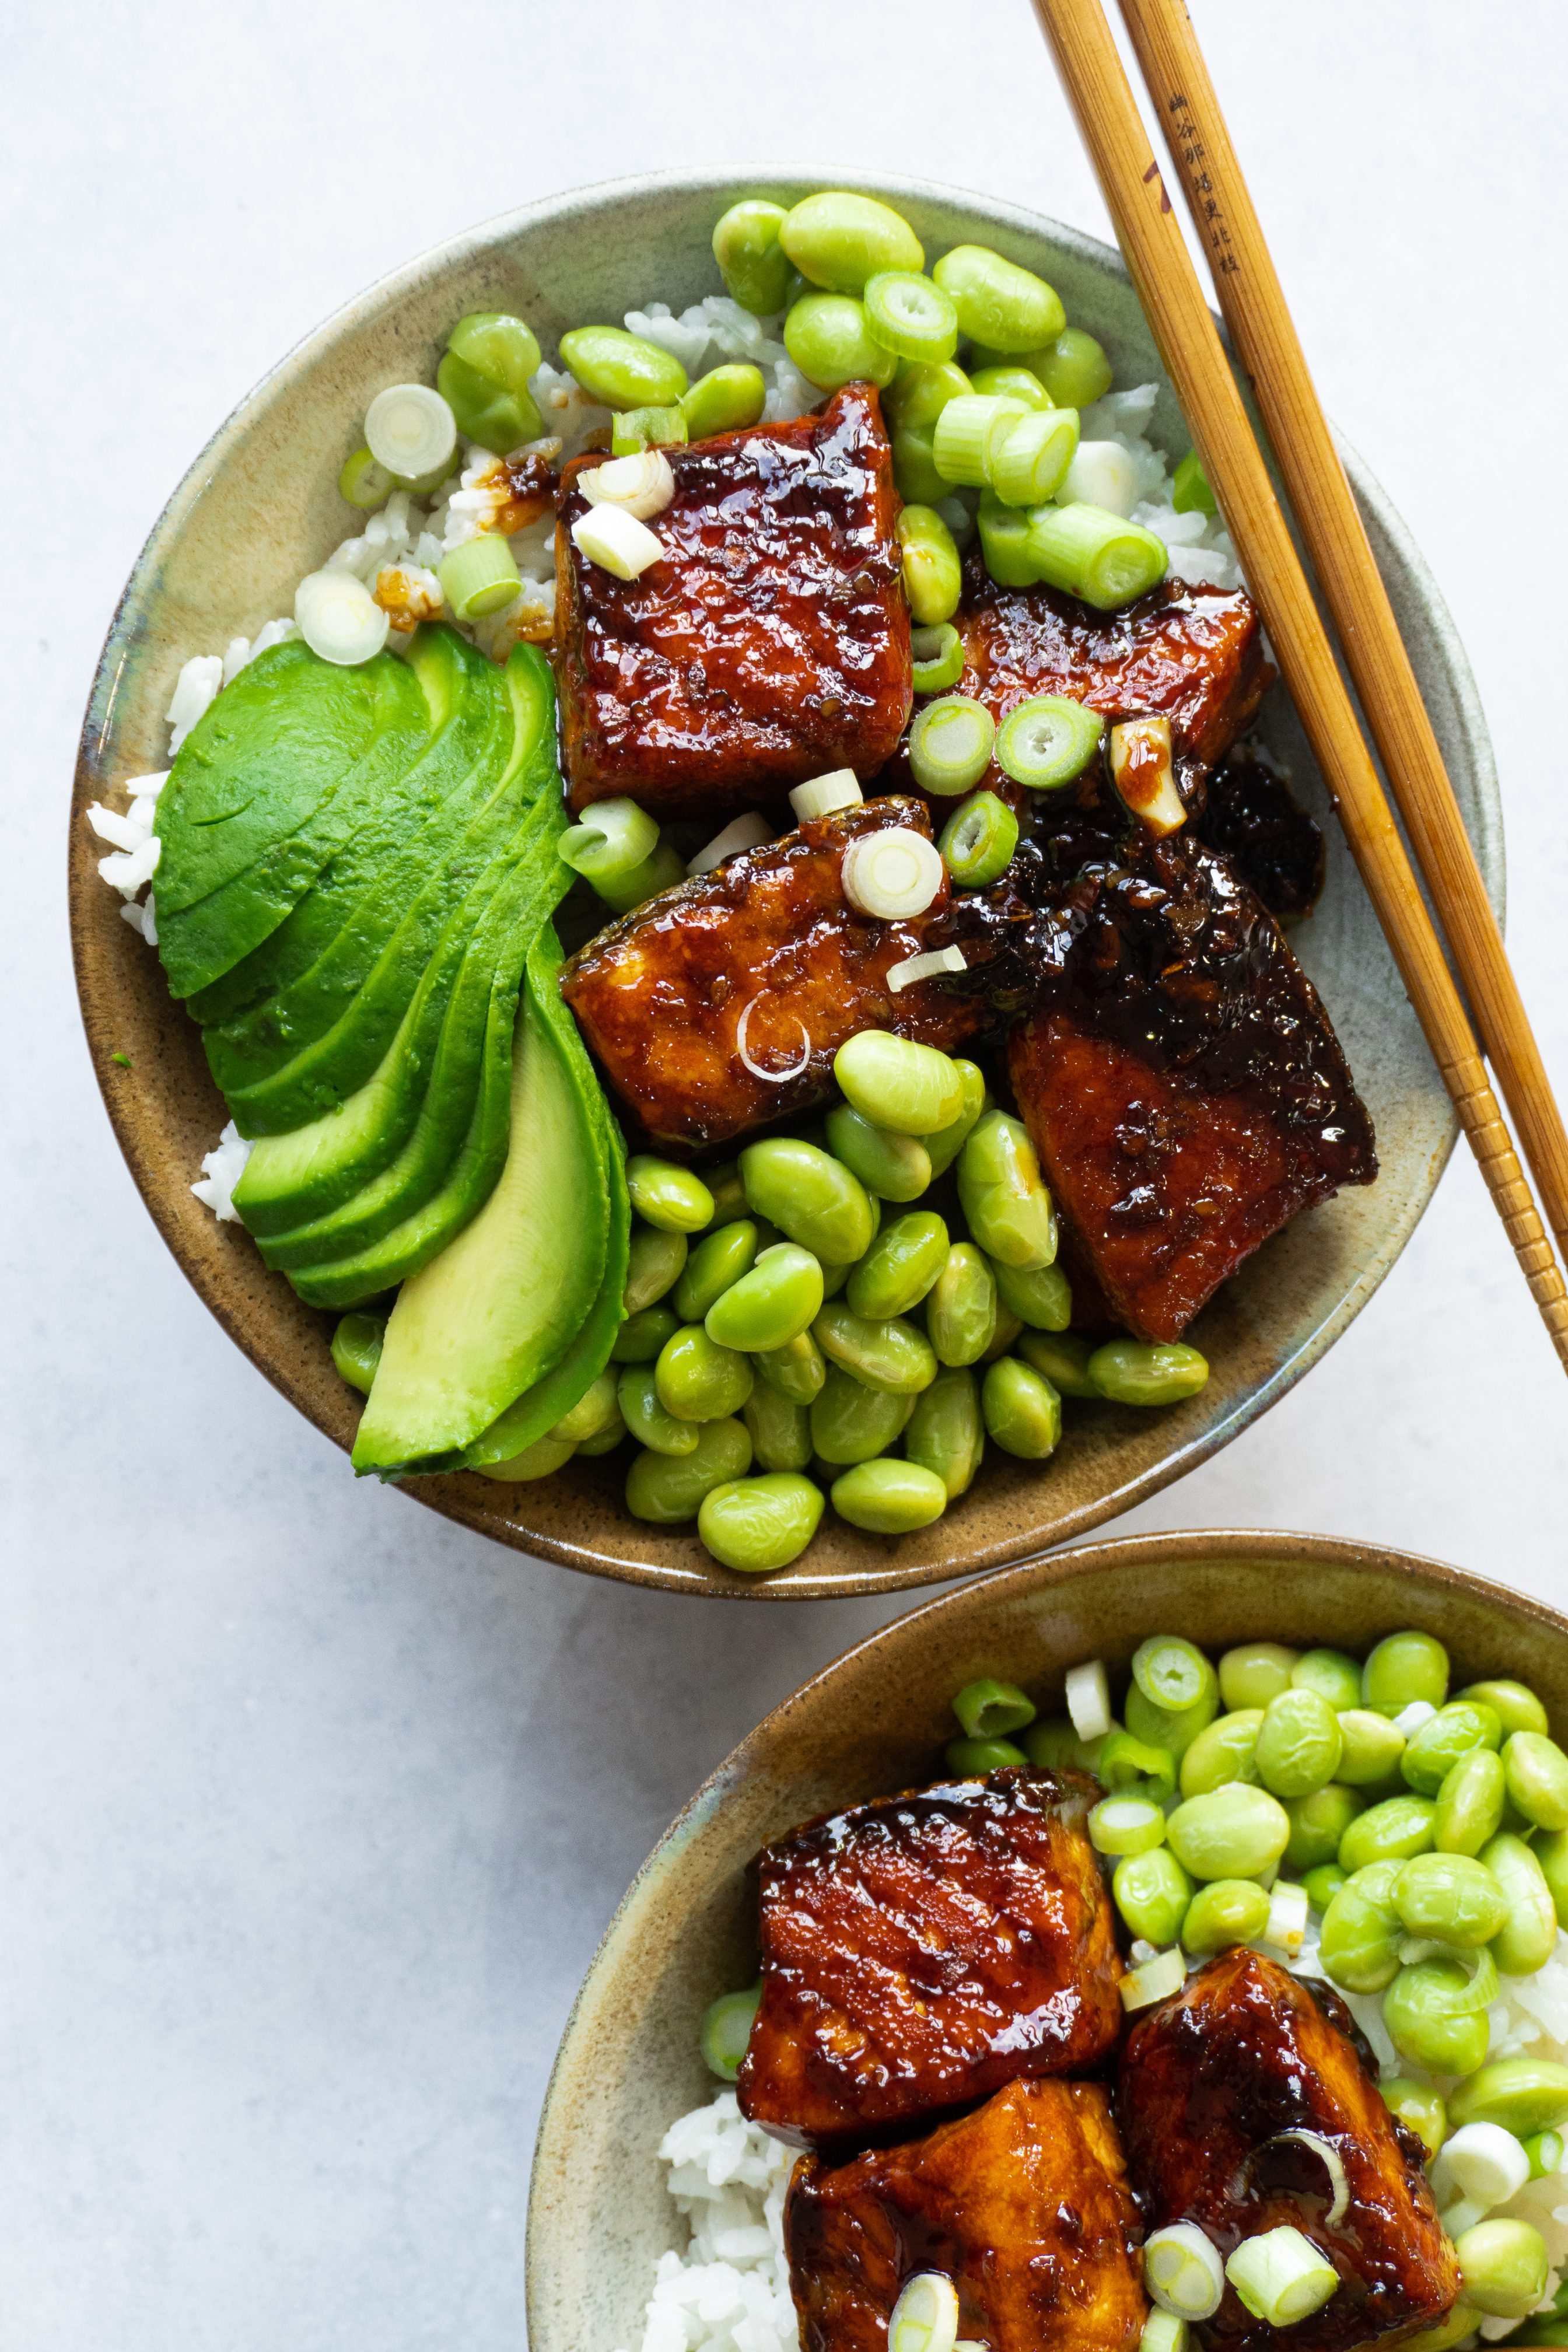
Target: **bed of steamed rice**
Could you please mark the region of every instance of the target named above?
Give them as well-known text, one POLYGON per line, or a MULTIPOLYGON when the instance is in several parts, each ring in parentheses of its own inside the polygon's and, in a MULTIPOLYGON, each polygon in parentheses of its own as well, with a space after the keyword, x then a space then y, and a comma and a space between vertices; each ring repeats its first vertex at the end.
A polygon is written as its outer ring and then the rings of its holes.
MULTIPOLYGON (((795 2152, 742 2118, 734 2092, 727 2089, 672 2125, 657 2150, 673 2205, 672 2236, 684 2240, 658 2256, 639 2352, 800 2352, 783 2243, 781 2214, 795 2152)), ((1568 2064, 1568 1937, 1565 1933, 1547 1967, 1530 1978, 1502 1978, 1500 1999, 1490 2012, 1489 2061, 1525 2055, 1568 2064)), ((1568 2175, 1532 2181, 1494 2212, 1527 2220, 1542 2232, 1554 2267, 1544 2301, 1549 2302, 1568 2263, 1568 2175)), ((1380 1996, 1344 1996, 1376 2053, 1384 2079, 1398 2075, 1450 2086, 1446 2078, 1426 2077, 1397 2058, 1383 2024, 1380 1996)), ((1300 1976, 1322 1974, 1314 1933, 1293 1958, 1271 1952, 1300 1976)), ((1522 2323, 1488 2320, 1480 2338, 1494 2343, 1522 2323)))

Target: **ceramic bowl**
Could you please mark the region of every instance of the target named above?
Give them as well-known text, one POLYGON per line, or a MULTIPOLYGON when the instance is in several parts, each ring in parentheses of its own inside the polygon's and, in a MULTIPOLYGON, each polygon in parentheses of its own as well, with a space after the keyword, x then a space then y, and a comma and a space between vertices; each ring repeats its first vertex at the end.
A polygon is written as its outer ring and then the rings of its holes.
POLYGON ((1049 1712, 1061 1712, 1064 1669, 1097 1654, 1123 1670, 1141 1638, 1157 1631, 1186 1634, 1214 1654, 1241 1639, 1265 1638, 1363 1651, 1398 1627, 1427 1629, 1449 1649, 1456 1687, 1484 1674, 1528 1680, 1559 1726, 1568 1719, 1568 1621, 1535 1602, 1435 1562, 1321 1537, 1230 1530, 1141 1537, 1078 1549, 950 1591, 869 1637, 784 1702, 717 1769, 656 1847, 613 1919, 573 2010, 547 2091, 536 2150, 528 2230, 529 2339, 533 2352, 605 2352, 638 2343, 657 2257, 681 2236, 654 2153, 670 2121, 710 2098, 715 2085, 699 2054, 698 2029, 710 2000, 755 1978, 754 1901, 746 1867, 758 1847, 805 1818, 931 1780, 954 1728, 950 1699, 970 1679, 996 1673, 1019 1683, 1049 1712))
MULTIPOLYGON (((659 298, 677 310, 718 287, 709 247, 713 220, 739 188, 791 200, 821 178, 738 171, 659 175, 572 194, 490 223, 393 274, 346 307, 280 363, 224 425, 170 500, 132 575, 100 658, 83 732, 71 828, 71 898, 77 973, 90 1047, 118 1139, 157 1226, 201 1297, 260 1370, 327 1436, 347 1448, 360 1405, 330 1363, 331 1319, 299 1304, 283 1276, 267 1272, 240 1226, 217 1223, 188 1190, 226 1118, 193 1025, 167 995, 158 965, 94 870, 102 853, 81 813, 120 779, 166 765, 165 713, 179 667, 291 608, 293 587, 353 527, 334 486, 372 393, 385 383, 428 376, 452 319, 480 307, 521 310, 551 352, 561 331, 659 298)), ((760 1582, 717 1569, 689 1531, 647 1528, 624 1512, 618 1459, 574 1464, 552 1480, 517 1487, 467 1475, 412 1482, 407 1491, 436 1509, 517 1548, 583 1570, 681 1591, 780 1599, 904 1587, 1020 1559, 1095 1527, 1214 1453, 1297 1381, 1367 1301, 1415 1228, 1455 1139, 1453 1116, 1286 698, 1275 688, 1261 729, 1329 829, 1330 873, 1321 909, 1295 939, 1332 1015, 1377 1128, 1382 1178, 1298 1220, 1228 1283, 1192 1334, 1214 1366, 1203 1395, 1168 1412, 1079 1407, 1048 1468, 994 1460, 963 1505, 928 1531, 892 1541, 832 1520, 795 1568, 760 1582)), ((1003 205, 923 184, 879 182, 934 250, 978 238, 1042 272, 1107 347, 1122 387, 1159 375, 1151 339, 1117 255, 1068 228, 1003 205)), ((1468 670, 1444 606, 1408 536, 1364 468, 1349 460, 1384 574, 1494 898, 1501 904, 1502 835, 1490 752, 1468 670)), ((1168 391, 1154 430, 1176 455, 1187 440, 1168 391)))

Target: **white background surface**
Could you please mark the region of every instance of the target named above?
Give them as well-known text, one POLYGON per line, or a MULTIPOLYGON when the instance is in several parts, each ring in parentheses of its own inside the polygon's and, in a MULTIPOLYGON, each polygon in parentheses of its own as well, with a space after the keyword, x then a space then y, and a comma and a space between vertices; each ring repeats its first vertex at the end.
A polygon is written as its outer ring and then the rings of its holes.
MULTIPOLYGON (((528 1564, 352 1475, 226 1342, 166 1256, 115 1152, 78 1028, 66 943, 62 811, 89 670, 124 577, 165 496, 221 417, 289 345, 386 268, 481 218, 562 187, 669 163, 743 158, 910 170, 1007 197, 1104 235, 1106 222, 1024 0, 595 6, 276 0, 264 10, 14 0, 5 18, 6 614, 5 1090, 5 1612, 0 1654, 0 2348, 13 2352, 499 2352, 521 2343, 525 2184, 535 2112, 572 1992, 636 1864, 700 1779, 768 1705, 893 1607, 766 1609, 685 1604, 528 1564)), ((1199 26, 1328 405, 1405 513, 1458 617, 1498 745, 1510 848, 1510 944, 1560 1086, 1568 1087, 1562 590, 1568 527, 1563 418, 1568 18, 1548 0, 1197 0, 1199 26)), ((1405 1544, 1562 1600, 1565 1392, 1500 1230, 1461 1156, 1400 1266, 1328 1361, 1228 1453, 1122 1523, 1124 1528, 1238 1523, 1314 1528, 1405 1544)))

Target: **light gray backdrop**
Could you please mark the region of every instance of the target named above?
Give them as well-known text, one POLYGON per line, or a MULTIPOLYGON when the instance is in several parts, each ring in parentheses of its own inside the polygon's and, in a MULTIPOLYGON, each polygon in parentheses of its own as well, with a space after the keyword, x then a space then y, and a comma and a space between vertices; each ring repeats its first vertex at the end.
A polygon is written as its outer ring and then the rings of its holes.
MULTIPOLYGON (((0 2348, 11 2352, 492 2352, 521 2343, 524 2193, 535 2113, 571 1993, 634 1866, 700 1777, 766 1706, 893 1606, 774 1609, 679 1603, 528 1564, 352 1475, 222 1337, 167 1258, 117 1157, 79 1034, 64 929, 63 814, 80 705, 120 585, 164 497, 219 419, 287 346, 384 268, 476 220, 562 187, 667 163, 752 158, 906 169, 1000 194, 1104 234, 1106 222, 1025 0, 541 5, 278 0, 262 9, 15 0, 5 17, 5 1610, 0 1661, 0 2348)), ((1513 951, 1560 1083, 1568 1086, 1562 596, 1568 536, 1563 420, 1568 18, 1547 0, 1196 0, 1195 13, 1329 406, 1405 512, 1458 619, 1497 741, 1508 814, 1513 951)), ((1405 1545, 1562 1598, 1565 1390, 1475 1174, 1460 1156, 1404 1262, 1330 1360, 1227 1454, 1122 1523, 1127 1528, 1237 1523, 1324 1529, 1405 1545)))

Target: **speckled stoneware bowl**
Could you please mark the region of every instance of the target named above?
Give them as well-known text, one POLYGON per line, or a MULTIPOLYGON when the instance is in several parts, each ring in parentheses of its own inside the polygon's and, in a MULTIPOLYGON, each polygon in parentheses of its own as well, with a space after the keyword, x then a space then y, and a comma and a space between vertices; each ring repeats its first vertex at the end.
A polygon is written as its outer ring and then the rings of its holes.
MULTIPOLYGON (((385 278, 310 336, 244 402, 196 461, 159 521, 129 583, 100 663, 83 734, 71 827, 71 901, 79 987, 95 1065, 120 1143, 160 1231, 202 1297, 264 1374, 320 1429, 346 1449, 360 1406, 329 1361, 330 1318, 299 1305, 283 1276, 268 1273, 239 1226, 217 1223, 188 1191, 226 1117, 193 1025, 167 995, 157 964, 94 871, 101 852, 80 813, 120 779, 167 764, 165 713, 179 667, 291 608, 294 586, 353 526, 334 486, 373 393, 389 382, 430 376, 448 325, 466 310, 503 306, 527 315, 552 356, 560 331, 661 298, 677 310, 719 287, 709 247, 713 220, 738 192, 795 199, 833 175, 737 172, 661 174, 570 194, 491 223, 385 278)), ((1447 1103, 1282 690, 1267 698, 1263 730, 1329 828, 1329 881, 1321 910, 1295 940, 1331 1011, 1378 1129, 1382 1179, 1303 1217, 1256 1255, 1198 1321, 1193 1336, 1214 1365, 1205 1392, 1172 1412, 1072 1407, 1063 1444, 1047 1468, 992 1460, 964 1503, 931 1529, 896 1540, 862 1534, 831 1519, 795 1568, 760 1582, 716 1568, 689 1531, 647 1528, 622 1508, 617 1459, 574 1464, 552 1481, 515 1487, 468 1475, 413 1482, 407 1491, 463 1524, 571 1567, 681 1591, 780 1599, 907 1586, 1015 1561, 1090 1528, 1208 1456, 1286 1391, 1344 1328, 1394 1264, 1429 1198, 1457 1131, 1447 1103)), ((1015 208, 922 184, 877 182, 933 250, 980 238, 1049 278, 1074 320, 1101 337, 1123 387, 1159 373, 1152 341, 1119 259, 1108 247, 1015 208)), ((1502 893, 1501 827, 1489 747, 1465 658, 1432 580, 1375 484, 1352 457, 1352 476, 1494 899, 1502 893)), ((1168 393, 1156 416, 1157 435, 1179 456, 1187 440, 1168 393)))
POLYGON ((1321 1537, 1234 1530, 1148 1536, 1084 1548, 953 1591, 874 1634, 788 1698, 720 1766, 656 1847, 614 1917, 574 2007, 546 2095, 535 2156, 528 2228, 528 2326, 531 2352, 606 2352, 638 2345, 657 2256, 681 2236, 654 2153, 670 2121, 710 2098, 715 2086, 699 2054, 698 2029, 710 2000, 755 1978, 754 1899, 746 1867, 760 1845, 807 1817, 931 1780, 953 1729, 950 1699, 970 1679, 993 1673, 1021 1683, 1047 1712, 1060 1712, 1065 1668, 1097 1654, 1123 1668, 1141 1639, 1156 1631, 1185 1634, 1213 1653, 1250 1637, 1365 1650, 1384 1633, 1410 1625, 1432 1632, 1449 1649, 1456 1686, 1482 1675, 1515 1675, 1536 1687, 1558 1725, 1568 1718, 1568 1620, 1527 1599, 1432 1561, 1321 1537))

